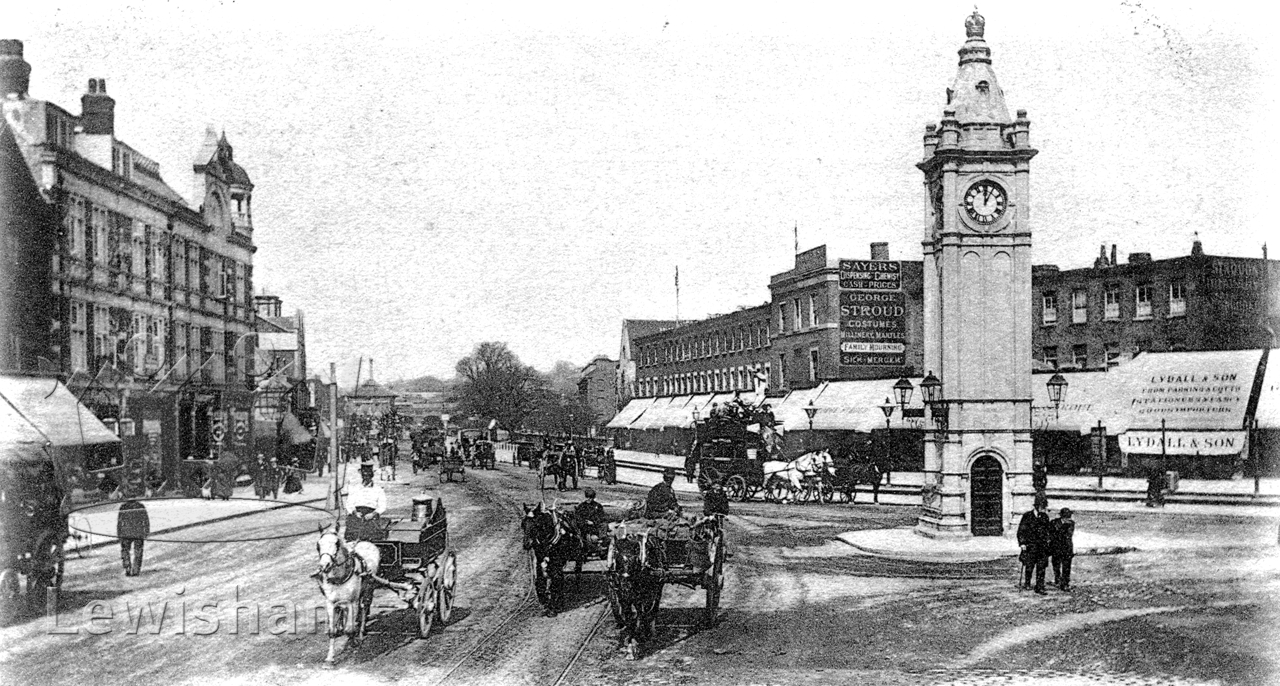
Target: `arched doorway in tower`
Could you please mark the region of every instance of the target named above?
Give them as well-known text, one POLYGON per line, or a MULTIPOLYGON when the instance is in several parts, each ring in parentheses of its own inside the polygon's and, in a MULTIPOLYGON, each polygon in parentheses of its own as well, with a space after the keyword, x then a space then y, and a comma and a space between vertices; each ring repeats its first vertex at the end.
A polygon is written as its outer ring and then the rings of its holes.
POLYGON ((971 533, 975 536, 1003 536, 1003 487, 1004 477, 1002 468, 998 460, 989 455, 984 455, 975 460, 971 468, 970 479, 971 490, 970 497, 970 511, 971 533))

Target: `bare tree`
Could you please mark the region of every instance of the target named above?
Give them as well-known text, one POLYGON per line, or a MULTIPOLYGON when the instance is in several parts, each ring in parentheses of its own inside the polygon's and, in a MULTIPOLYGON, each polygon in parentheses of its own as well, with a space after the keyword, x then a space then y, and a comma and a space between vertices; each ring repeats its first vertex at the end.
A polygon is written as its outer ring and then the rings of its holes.
POLYGON ((457 378, 454 392, 458 414, 496 419, 500 427, 511 430, 520 428, 544 393, 545 380, 535 369, 522 363, 504 342, 484 342, 477 345, 470 355, 460 360, 455 367, 457 378))

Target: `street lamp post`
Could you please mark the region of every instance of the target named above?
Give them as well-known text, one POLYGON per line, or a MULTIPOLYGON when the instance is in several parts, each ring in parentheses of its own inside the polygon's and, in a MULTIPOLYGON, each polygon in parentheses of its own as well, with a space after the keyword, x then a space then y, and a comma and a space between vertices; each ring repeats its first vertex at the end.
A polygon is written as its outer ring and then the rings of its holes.
POLYGON ((1046 382, 1049 398, 1053 404, 1055 411, 1055 423, 1059 418, 1059 409, 1065 392, 1069 383, 1060 373, 1056 373, 1046 382))
POLYGON ((930 413, 935 425, 942 431, 946 431, 949 419, 947 403, 943 398, 942 388, 944 383, 930 370, 920 384, 925 404, 929 405, 931 409, 930 413))
POLYGON ((896 406, 890 402, 889 398, 886 397, 884 403, 878 407, 883 411, 886 422, 886 430, 890 429, 890 420, 896 406))
POLYGON ((812 398, 807 405, 803 408, 808 418, 809 427, 809 431, 813 432, 813 422, 819 408, 815 407, 812 398))

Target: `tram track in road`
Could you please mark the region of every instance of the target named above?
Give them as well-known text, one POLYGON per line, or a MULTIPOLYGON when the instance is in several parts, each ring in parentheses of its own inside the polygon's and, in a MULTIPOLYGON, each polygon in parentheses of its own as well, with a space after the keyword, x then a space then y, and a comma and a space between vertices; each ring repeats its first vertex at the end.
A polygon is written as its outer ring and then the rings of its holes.
MULTIPOLYGON (((495 625, 489 628, 458 657, 452 660, 442 675, 432 683, 437 685, 489 683, 504 681, 502 672, 505 665, 511 681, 526 683, 549 683, 557 686, 567 681, 610 614, 604 599, 596 599, 561 613, 547 622, 560 621, 559 625, 548 626, 539 623, 541 610, 532 582, 532 568, 520 576, 524 582, 524 591, 514 607, 495 625), (598 606, 599 610, 591 620, 589 628, 579 636, 581 614, 598 606), (528 660, 520 658, 541 652, 543 659, 528 660), (556 643, 554 639, 557 633, 567 640, 556 643), (519 673, 513 672, 513 665, 518 665, 519 673)), ((522 505, 500 491, 502 483, 486 484, 484 497, 497 505, 511 508, 519 515, 523 515, 522 505)))

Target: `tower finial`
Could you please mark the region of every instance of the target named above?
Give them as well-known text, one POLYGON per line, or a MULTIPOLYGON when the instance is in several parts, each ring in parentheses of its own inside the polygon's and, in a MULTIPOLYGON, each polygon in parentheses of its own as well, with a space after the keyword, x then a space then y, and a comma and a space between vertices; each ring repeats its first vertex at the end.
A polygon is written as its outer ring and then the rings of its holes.
POLYGON ((976 4, 973 14, 966 18, 965 23, 966 33, 968 38, 975 38, 982 39, 984 35, 985 23, 984 17, 979 13, 976 4))

